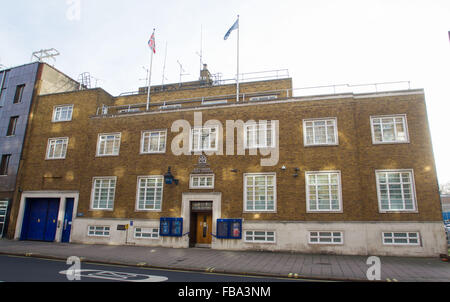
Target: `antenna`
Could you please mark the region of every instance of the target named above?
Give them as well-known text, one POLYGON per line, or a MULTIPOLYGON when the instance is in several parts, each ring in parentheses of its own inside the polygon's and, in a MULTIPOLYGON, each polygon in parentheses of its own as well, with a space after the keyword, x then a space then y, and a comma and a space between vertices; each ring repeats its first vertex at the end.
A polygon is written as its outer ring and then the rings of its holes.
POLYGON ((39 62, 43 62, 44 59, 46 59, 50 58, 54 60, 56 63, 56 61, 55 57, 60 55, 60 54, 56 49, 52 48, 50 49, 45 49, 33 52, 31 58, 31 62, 32 62, 36 60, 39 62))
POLYGON ((144 81, 145 79, 145 83, 148 83, 149 77, 149 69, 143 66, 141 67, 145 70, 146 74, 146 78, 144 79, 142 78, 138 80, 140 81, 144 81))
POLYGON ((166 42, 165 52, 165 56, 163 68, 162 81, 162 86, 164 86, 164 81, 168 79, 166 78, 165 77, 166 64, 167 54, 167 47, 168 43, 166 42))
POLYGON ((178 65, 179 63, 180 69, 180 85, 181 87, 182 80, 182 76, 188 75, 190 75, 186 73, 184 74, 182 73, 186 71, 184 70, 181 63, 177 60, 178 65))
POLYGON ((200 57, 200 79, 201 77, 201 72, 203 68, 203 25, 201 25, 201 29, 200 46, 200 53, 198 52, 195 53, 200 57))

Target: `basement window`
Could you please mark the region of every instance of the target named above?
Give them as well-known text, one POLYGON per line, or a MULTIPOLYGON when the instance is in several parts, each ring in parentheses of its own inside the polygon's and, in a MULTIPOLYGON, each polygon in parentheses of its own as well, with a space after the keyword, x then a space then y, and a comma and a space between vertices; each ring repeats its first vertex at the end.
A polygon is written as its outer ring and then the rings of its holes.
POLYGON ((109 237, 110 235, 110 226, 89 226, 88 229, 88 236, 93 237, 109 237))
POLYGON ((322 231, 311 231, 313 232, 309 232, 309 244, 343 244, 343 232, 322 231))
POLYGON ((386 245, 420 245, 419 233, 417 232, 383 232, 382 237, 383 235, 383 244, 386 245))

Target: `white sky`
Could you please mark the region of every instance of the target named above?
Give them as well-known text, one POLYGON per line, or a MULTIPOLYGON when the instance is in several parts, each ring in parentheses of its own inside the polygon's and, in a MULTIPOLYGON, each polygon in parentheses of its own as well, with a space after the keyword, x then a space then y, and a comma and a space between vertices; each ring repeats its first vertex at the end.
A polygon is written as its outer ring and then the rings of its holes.
POLYGON ((188 74, 182 81, 198 79, 200 66, 199 59, 201 30, 203 26, 203 59, 212 73, 222 73, 225 79, 233 78, 236 71, 236 32, 232 33, 228 41, 222 40, 226 32, 240 14, 240 71, 244 73, 288 68, 295 87, 303 87, 346 83, 353 84, 411 80, 412 88, 424 88, 439 180, 441 184, 450 181, 450 111, 450 43, 448 35, 450 28, 450 0, 388 0, 384 1, 344 0, 279 0, 275 1, 261 0, 164 0, 130 0, 126 1, 108 0, 81 0, 80 20, 70 20, 67 15, 76 0, 18 0, 2 2, 0 25, 0 63, 9 67, 29 63, 33 51, 54 47, 61 52, 54 66, 75 79, 84 71, 101 80, 98 85, 114 95, 137 90, 141 86, 145 86, 145 69, 149 64, 150 53, 147 43, 153 28, 156 28, 157 53, 153 61, 152 84, 161 84, 165 47, 167 42, 166 83, 179 82, 179 60, 188 74))

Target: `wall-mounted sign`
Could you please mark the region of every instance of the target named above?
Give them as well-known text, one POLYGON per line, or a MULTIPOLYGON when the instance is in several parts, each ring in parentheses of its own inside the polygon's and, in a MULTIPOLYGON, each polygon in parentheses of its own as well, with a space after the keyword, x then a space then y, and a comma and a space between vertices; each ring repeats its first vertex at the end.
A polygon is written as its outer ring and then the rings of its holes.
POLYGON ((213 172, 210 168, 208 163, 207 162, 207 158, 205 155, 201 155, 199 158, 197 166, 194 169, 192 173, 193 174, 213 174, 213 172))

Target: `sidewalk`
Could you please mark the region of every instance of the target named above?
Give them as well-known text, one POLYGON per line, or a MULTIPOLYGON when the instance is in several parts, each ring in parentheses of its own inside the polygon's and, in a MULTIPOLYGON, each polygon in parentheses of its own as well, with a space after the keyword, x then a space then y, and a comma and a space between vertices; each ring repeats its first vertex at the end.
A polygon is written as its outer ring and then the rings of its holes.
MULTIPOLYGON (((0 254, 16 255, 60 259, 65 260, 71 256, 83 257, 83 261, 140 266, 208 272, 300 278, 335 280, 352 280, 367 281, 366 274, 369 267, 366 263, 368 257, 362 256, 319 255, 290 253, 281 253, 250 251, 229 251, 202 249, 176 249, 157 247, 118 246, 51 243, 3 240, 0 243, 0 254)), ((390 257, 381 257, 381 281, 418 282, 450 282, 450 263, 441 261, 438 257, 434 258, 390 257)))

